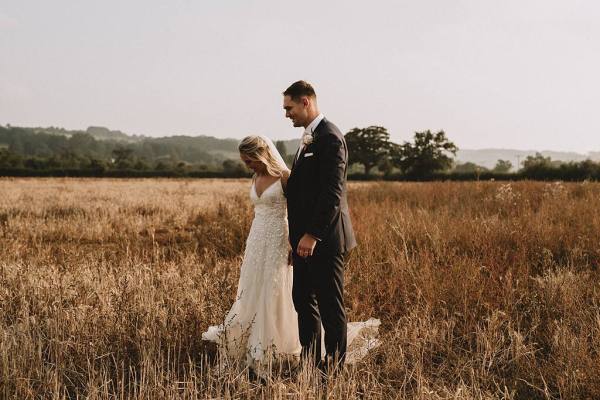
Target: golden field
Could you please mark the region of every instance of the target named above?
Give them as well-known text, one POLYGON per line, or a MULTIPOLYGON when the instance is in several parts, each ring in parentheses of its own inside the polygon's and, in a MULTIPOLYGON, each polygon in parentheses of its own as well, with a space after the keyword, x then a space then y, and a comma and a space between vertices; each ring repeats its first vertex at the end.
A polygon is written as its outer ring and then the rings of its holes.
POLYGON ((249 380, 246 370, 215 355, 214 349, 202 342, 199 334, 209 325, 219 323, 234 300, 240 262, 252 217, 248 180, 0 179, 0 398, 13 399, 75 399, 303 398, 542 399, 600 399, 600 185, 595 183, 487 182, 445 183, 350 183, 349 202, 359 246, 350 256, 346 271, 346 304, 350 320, 380 317, 382 344, 362 362, 323 386, 308 372, 293 378, 277 371, 265 384, 249 380))

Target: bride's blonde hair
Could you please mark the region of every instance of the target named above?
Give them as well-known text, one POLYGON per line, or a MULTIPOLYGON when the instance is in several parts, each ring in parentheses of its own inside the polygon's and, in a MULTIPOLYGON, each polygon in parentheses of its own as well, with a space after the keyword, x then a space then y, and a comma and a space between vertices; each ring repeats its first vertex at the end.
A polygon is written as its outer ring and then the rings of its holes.
POLYGON ((272 152, 269 145, 262 137, 254 135, 243 138, 238 147, 239 152, 245 155, 253 160, 262 162, 266 167, 268 174, 272 176, 282 177, 287 170, 288 172, 287 166, 283 165, 283 167, 280 162, 278 162, 276 157, 272 152))

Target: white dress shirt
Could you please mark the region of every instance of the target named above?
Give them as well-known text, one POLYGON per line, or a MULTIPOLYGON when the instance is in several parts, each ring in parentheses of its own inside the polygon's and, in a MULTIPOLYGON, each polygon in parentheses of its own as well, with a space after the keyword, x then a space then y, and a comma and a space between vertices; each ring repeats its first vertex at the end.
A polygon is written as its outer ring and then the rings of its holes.
POLYGON ((314 131, 314 130, 318 125, 324 118, 324 116, 321 112, 305 129, 302 136, 297 154, 296 160, 297 160, 301 152, 303 151, 304 147, 303 137, 306 135, 312 135, 314 131))

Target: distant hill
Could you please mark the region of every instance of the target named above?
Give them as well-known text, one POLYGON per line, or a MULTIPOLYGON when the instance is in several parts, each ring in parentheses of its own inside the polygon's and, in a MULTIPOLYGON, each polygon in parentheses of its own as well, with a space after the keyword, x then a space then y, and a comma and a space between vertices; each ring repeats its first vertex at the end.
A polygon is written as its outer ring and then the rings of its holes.
POLYGON ((518 162, 522 162, 527 156, 533 156, 537 152, 541 153, 544 157, 549 157, 553 160, 566 161, 582 161, 588 159, 595 161, 600 161, 600 152, 591 152, 584 154, 573 152, 542 151, 530 150, 497 149, 461 149, 457 152, 456 159, 459 163, 471 162, 487 168, 493 168, 499 159, 510 161, 516 168, 518 162))
MULTIPOLYGON (((600 161, 600 152, 589 152, 585 154, 574 152, 544 151, 532 150, 500 149, 490 148, 488 149, 459 149, 455 158, 458 163, 462 163, 471 162, 490 169, 494 167, 499 159, 510 161, 516 169, 518 162, 523 162, 527 156, 533 156, 538 152, 545 156, 555 160, 567 162, 572 161, 583 161, 587 159, 594 161, 600 161)), ((294 154, 299 145, 299 139, 285 141, 287 152, 294 154)))
POLYGON ((120 131, 113 131, 108 129, 108 128, 96 126, 89 126, 85 132, 89 134, 95 138, 99 140, 111 140, 129 142, 139 142, 147 137, 142 136, 132 135, 128 135, 120 131))
POLYGON ((0 126, 0 148, 7 148, 11 152, 21 156, 46 158, 57 157, 84 157, 88 159, 109 161, 113 159, 116 150, 124 149, 135 158, 154 164, 158 162, 200 164, 208 167, 221 165, 224 160, 231 158, 231 154, 237 151, 237 145, 238 141, 233 139, 225 140, 207 136, 196 137, 184 136, 174 136, 159 138, 153 138, 141 136, 131 136, 119 131, 112 131, 106 128, 98 127, 91 127, 86 130, 68 130, 53 127, 47 128, 31 128, 0 126))
MULTIPOLYGON (((149 161, 168 158, 193 163, 201 163, 209 165, 218 165, 227 159, 238 159, 238 139, 222 139, 210 136, 190 136, 186 135, 168 136, 155 138, 146 136, 130 135, 120 131, 98 126, 91 126, 84 130, 68 130, 56 127, 39 127, 25 128, 0 125, 0 148, 8 148, 17 153, 28 156, 49 156, 68 150, 103 159, 110 158, 113 150, 120 146, 131 148, 135 155, 143 157, 149 161)), ((471 162, 492 169, 499 159, 510 161, 515 167, 528 156, 535 154, 537 150, 491 149, 461 149, 457 152, 456 161, 460 163, 471 162)), ((554 160, 567 161, 581 161, 588 159, 600 162, 600 152, 592 152, 585 154, 573 152, 541 151, 543 155, 554 160)), ((288 154, 294 154, 299 145, 299 139, 283 141, 288 154)))
MULTIPOLYGON (((0 125, 0 148, 8 148, 14 152, 26 156, 36 156, 49 157, 67 150, 102 159, 110 158, 113 149, 122 146, 131 148, 137 156, 143 157, 150 161, 158 159, 171 158, 191 163, 201 163, 209 165, 218 165, 227 159, 237 160, 239 156, 238 151, 239 139, 222 139, 211 136, 194 136, 182 135, 159 137, 129 135, 121 131, 97 126, 91 126, 84 130, 71 130, 55 127, 4 127, 0 125)), ((299 145, 299 139, 284 141, 288 153, 294 154, 299 145)))
POLYGON ((127 142, 137 142, 142 140, 146 137, 135 135, 128 135, 120 131, 114 131, 104 127, 95 126, 91 126, 84 130, 68 130, 64 128, 56 127, 50 126, 52 127, 41 127, 21 128, 27 130, 32 133, 39 133, 69 137, 75 134, 87 133, 98 140, 107 140, 127 142))

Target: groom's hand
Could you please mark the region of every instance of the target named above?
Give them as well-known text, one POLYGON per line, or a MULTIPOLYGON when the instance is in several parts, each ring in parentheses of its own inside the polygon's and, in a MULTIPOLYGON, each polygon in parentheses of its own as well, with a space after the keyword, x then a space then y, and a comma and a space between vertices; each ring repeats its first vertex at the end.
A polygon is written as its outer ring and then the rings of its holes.
POLYGON ((311 256, 312 256, 314 249, 316 245, 317 241, 314 237, 308 234, 304 234, 299 243, 297 247, 296 253, 301 257, 305 258, 311 256))

